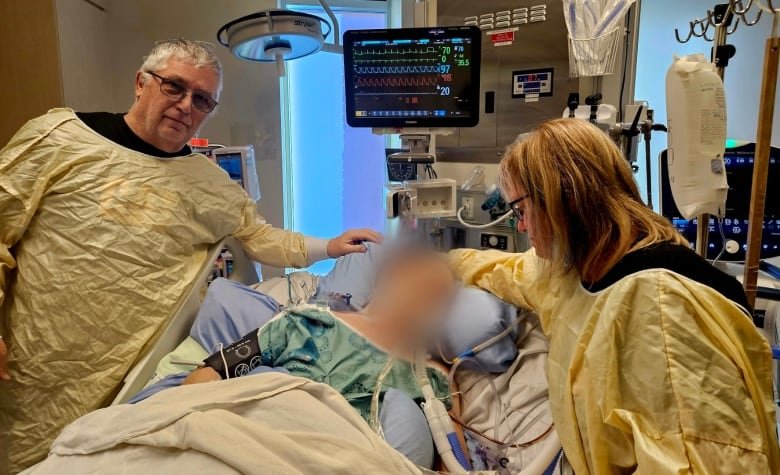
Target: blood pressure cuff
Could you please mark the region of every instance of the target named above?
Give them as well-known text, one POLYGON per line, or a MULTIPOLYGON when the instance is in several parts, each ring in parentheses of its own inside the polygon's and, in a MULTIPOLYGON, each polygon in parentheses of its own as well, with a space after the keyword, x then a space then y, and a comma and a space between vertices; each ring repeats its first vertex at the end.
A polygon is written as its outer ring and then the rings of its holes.
POLYGON ((258 333, 259 329, 255 329, 235 342, 228 346, 221 349, 204 360, 205 366, 213 368, 223 379, 227 379, 244 376, 248 374, 255 368, 262 365, 262 361, 261 352, 258 341, 258 333))

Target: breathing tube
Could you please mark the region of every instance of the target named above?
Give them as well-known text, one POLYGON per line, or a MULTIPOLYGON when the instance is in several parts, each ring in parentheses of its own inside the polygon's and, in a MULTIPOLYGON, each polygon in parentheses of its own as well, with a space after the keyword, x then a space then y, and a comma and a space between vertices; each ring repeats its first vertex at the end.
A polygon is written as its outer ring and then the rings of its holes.
POLYGON ((415 365, 415 376, 423 394, 425 401, 423 405, 423 411, 428 421, 436 449, 448 471, 453 474, 466 474, 471 468, 470 463, 464 452, 457 437, 454 425, 445 406, 436 396, 427 374, 424 354, 420 352, 415 365))

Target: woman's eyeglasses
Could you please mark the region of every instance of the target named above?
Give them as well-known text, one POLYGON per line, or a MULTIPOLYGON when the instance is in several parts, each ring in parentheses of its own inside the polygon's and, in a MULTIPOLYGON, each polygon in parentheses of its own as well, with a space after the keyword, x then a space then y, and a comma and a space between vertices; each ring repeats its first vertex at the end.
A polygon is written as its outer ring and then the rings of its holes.
POLYGON ((518 221, 524 221, 524 210, 519 206, 518 206, 521 202, 530 196, 527 194, 508 203, 509 207, 513 212, 518 221))

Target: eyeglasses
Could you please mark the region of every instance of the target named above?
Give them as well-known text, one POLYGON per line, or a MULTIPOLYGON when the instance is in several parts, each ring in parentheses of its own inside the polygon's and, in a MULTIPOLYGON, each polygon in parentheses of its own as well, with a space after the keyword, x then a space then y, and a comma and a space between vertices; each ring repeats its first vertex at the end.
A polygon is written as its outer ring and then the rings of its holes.
POLYGON ((145 71, 160 81, 160 91, 165 95, 173 99, 180 100, 188 94, 192 96, 192 105, 201 112, 210 113, 219 103, 202 91, 194 91, 189 89, 179 82, 174 80, 163 77, 151 71, 145 71))
POLYGON ((524 200, 531 196, 527 194, 523 196, 508 203, 508 205, 513 212, 518 221, 524 221, 524 210, 517 206, 524 200))

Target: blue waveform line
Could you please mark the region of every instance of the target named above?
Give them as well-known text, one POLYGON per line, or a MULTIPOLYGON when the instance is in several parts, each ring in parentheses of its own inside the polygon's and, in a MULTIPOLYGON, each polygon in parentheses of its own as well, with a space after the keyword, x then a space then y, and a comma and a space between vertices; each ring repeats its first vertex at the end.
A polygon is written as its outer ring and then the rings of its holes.
POLYGON ((380 63, 433 63, 437 62, 441 59, 437 56, 432 58, 404 58, 382 59, 362 59, 356 58, 354 61, 355 64, 380 63))
POLYGON ((401 65, 399 66, 355 66, 355 72, 359 74, 404 74, 427 73, 435 73, 439 72, 439 65, 401 65))

